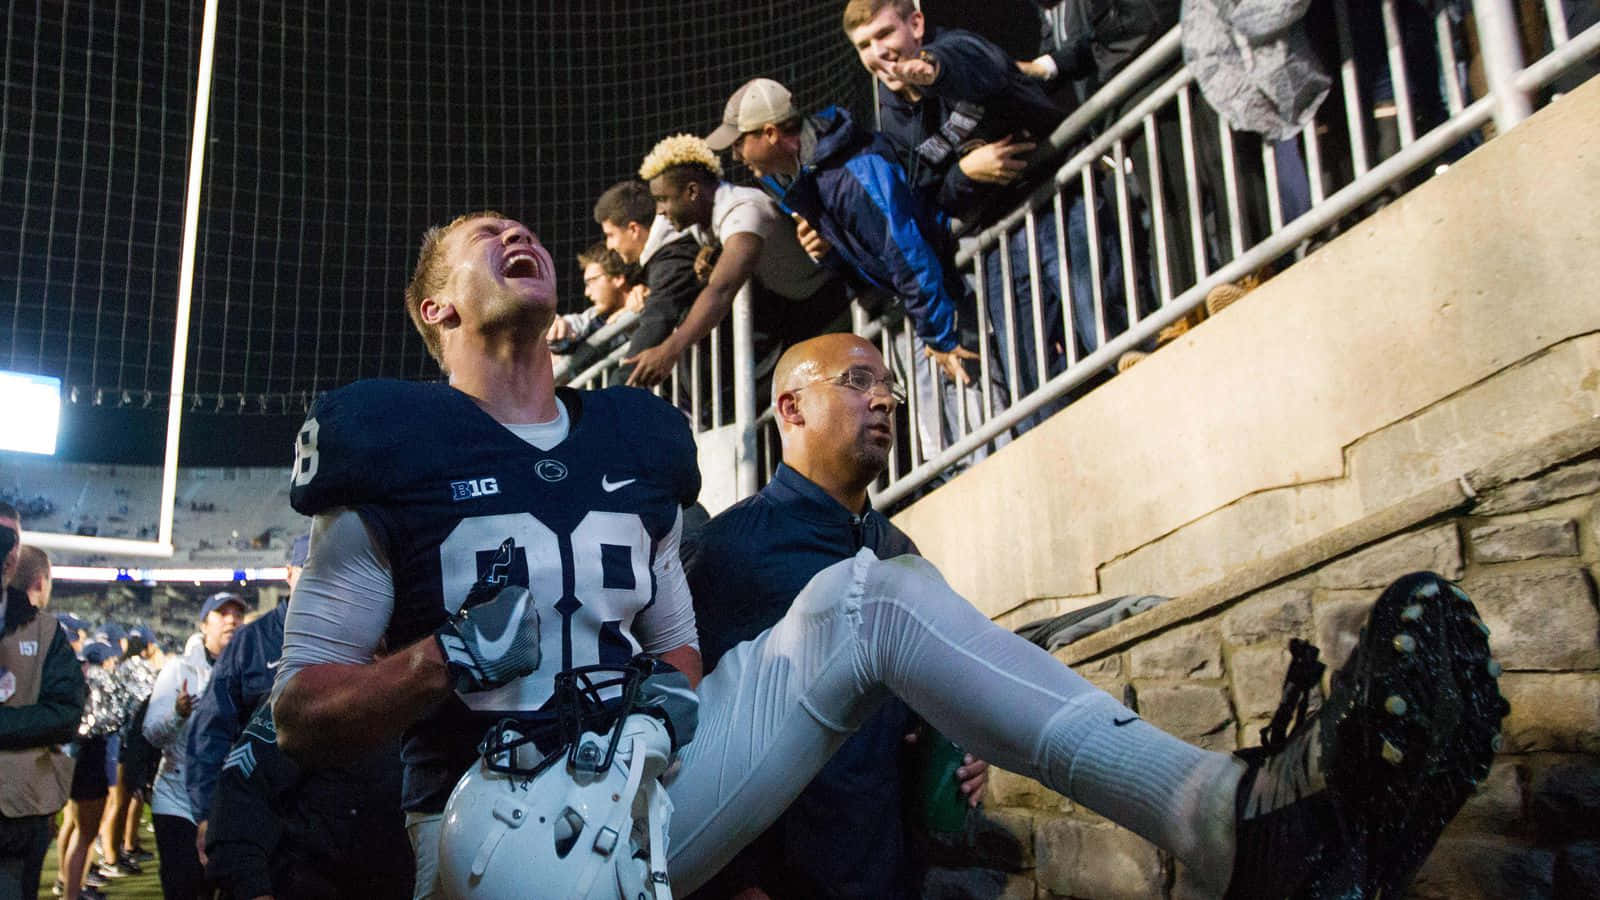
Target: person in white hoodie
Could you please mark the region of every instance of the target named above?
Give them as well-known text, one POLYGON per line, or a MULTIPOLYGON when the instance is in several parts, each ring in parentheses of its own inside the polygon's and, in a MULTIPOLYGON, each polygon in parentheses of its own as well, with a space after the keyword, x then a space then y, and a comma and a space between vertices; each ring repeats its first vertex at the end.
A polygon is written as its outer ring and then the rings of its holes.
POLYGON ((208 685, 213 665, 243 620, 247 607, 241 595, 225 591, 207 597, 200 614, 200 630, 189 638, 182 653, 169 658, 155 681, 144 725, 144 736, 163 752, 151 804, 160 864, 160 878, 166 900, 188 900, 209 895, 195 845, 197 818, 204 818, 206 811, 191 811, 184 780, 185 750, 194 700, 208 685))

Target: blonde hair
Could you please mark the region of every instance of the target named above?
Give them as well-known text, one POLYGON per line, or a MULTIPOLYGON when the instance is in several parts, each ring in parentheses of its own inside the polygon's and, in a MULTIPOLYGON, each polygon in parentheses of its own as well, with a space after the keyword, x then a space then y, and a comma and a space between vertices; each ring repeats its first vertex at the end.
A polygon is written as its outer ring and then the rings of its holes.
POLYGON ((707 170, 719 180, 723 173, 717 155, 702 138, 688 134, 676 134, 663 139, 646 155, 639 168, 639 176, 647 182, 670 168, 681 166, 699 166, 707 170))
POLYGON ((846 34, 873 19, 884 7, 892 7, 902 19, 908 18, 918 9, 914 0, 851 0, 846 5, 842 17, 843 30, 846 34))
POLYGON ((504 214, 493 210, 482 210, 461 215, 442 226, 431 227, 423 234, 417 262, 412 278, 405 291, 405 307, 414 326, 419 333, 431 357, 444 369, 441 353, 441 340, 438 328, 428 325, 422 318, 420 307, 423 300, 443 289, 447 273, 443 260, 442 241, 456 226, 478 217, 507 218, 504 214))

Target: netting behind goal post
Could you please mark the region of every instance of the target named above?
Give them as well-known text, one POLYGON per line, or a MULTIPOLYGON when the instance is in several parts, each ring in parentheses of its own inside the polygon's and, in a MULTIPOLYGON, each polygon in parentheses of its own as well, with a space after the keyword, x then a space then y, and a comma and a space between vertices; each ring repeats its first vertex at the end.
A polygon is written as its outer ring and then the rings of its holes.
MULTIPOLYGON (((313 0, 219 1, 200 194, 181 408, 212 413, 299 413, 318 392, 363 377, 436 378, 437 371, 405 316, 401 298, 421 230, 461 212, 492 206, 534 226, 557 259, 564 307, 583 305, 574 255, 600 234, 589 213, 600 190, 633 173, 646 150, 669 132, 708 133, 734 87, 758 74, 784 81, 807 108, 837 103, 865 113, 871 90, 838 26, 842 3, 623 2, 546 4, 404 0, 375 5, 313 0)), ((0 55, 6 77, 0 103, 0 368, 60 377, 67 403, 159 410, 169 402, 203 5, 168 1, 20 2, 10 3, 0 55)))

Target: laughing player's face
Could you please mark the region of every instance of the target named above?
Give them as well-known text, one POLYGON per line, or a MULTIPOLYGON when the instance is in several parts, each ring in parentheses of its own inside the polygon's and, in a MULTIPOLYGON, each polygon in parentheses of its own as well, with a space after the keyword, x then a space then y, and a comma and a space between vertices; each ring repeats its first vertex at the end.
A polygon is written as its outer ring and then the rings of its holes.
POLYGON ((463 325, 485 328, 548 320, 554 313, 556 301, 554 268, 551 256, 529 229, 514 220, 479 216, 459 224, 443 240, 443 254, 448 273, 442 297, 453 306, 463 325))

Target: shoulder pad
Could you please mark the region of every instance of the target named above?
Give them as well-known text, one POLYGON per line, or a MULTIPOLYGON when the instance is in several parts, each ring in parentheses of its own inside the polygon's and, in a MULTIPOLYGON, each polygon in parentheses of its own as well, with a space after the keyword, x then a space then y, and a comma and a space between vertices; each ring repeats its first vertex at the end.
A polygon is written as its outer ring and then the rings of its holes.
POLYGON ((624 432, 643 458, 650 460, 652 465, 659 468, 681 506, 690 506, 696 501, 701 484, 696 443, 687 418, 681 411, 649 391, 625 386, 615 386, 598 392, 616 406, 623 422, 628 424, 624 432))
POLYGON ((291 475, 291 506, 302 514, 313 515, 331 508, 356 505, 384 495, 399 462, 428 450, 419 443, 425 428, 418 426, 418 411, 437 406, 440 398, 432 396, 440 385, 376 379, 357 382, 319 396, 295 440, 295 460, 291 475))

